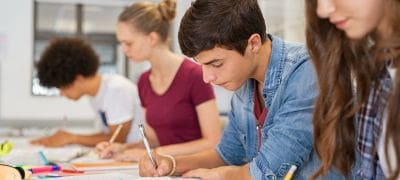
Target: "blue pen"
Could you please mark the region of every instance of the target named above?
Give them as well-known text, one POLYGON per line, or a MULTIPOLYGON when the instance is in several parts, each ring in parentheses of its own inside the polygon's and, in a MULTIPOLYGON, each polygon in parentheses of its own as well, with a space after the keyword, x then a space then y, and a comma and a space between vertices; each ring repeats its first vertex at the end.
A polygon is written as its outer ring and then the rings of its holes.
POLYGON ((43 162, 45 166, 46 165, 49 165, 50 163, 44 154, 43 151, 40 151, 38 152, 39 156, 43 162))

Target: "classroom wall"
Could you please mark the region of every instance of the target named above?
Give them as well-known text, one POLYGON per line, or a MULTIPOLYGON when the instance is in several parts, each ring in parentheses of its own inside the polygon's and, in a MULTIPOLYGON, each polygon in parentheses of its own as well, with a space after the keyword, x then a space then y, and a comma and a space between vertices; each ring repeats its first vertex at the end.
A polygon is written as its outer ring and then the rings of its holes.
MULTIPOLYGON (((89 121, 94 120, 94 114, 91 109, 87 98, 83 98, 76 102, 67 99, 63 97, 55 97, 31 96, 31 81, 33 49, 33 0, 21 0, 15 1, 9 0, 0 7, 0 103, 0 126, 5 124, 8 125, 17 124, 18 126, 25 121, 32 123, 31 121, 58 121, 66 117, 70 120, 89 121)), ((176 40, 179 27, 179 22, 185 11, 191 2, 186 0, 178 0, 176 20, 174 21, 172 29, 173 49, 180 55, 180 49, 176 40)), ((225 103, 223 98, 218 105, 223 111, 227 111, 229 104, 225 103)), ((123 73, 123 63, 119 63, 120 72, 123 73)), ((113 2, 113 1, 102 0, 98 3, 113 2)), ((85 0, 76 0, 73 2, 85 2, 85 0)), ((135 1, 125 1, 129 4, 135 1)), ((119 3, 124 3, 124 1, 120 0, 119 3)), ((220 96, 225 97, 226 95, 220 96)))
POLYGON ((70 119, 77 120, 89 120, 93 118, 94 114, 90 108, 86 99, 82 99, 76 103, 61 97, 53 97, 31 96, 31 81, 33 49, 33 0, 10 0, 0 6, 0 46, 4 50, 0 50, 0 121, 20 120, 24 121, 37 120, 59 120, 66 116, 70 119))
MULTIPOLYGON (((8 0, 0 6, 0 128, 4 122, 12 123, 31 122, 35 123, 41 120, 50 121, 60 120, 66 116, 71 120, 79 120, 88 122, 94 118, 94 114, 91 109, 86 98, 84 98, 77 102, 73 102, 62 97, 53 97, 31 96, 31 81, 33 49, 33 0, 8 0)), ((303 1, 295 1, 291 0, 275 1, 259 0, 266 22, 268 32, 282 37, 287 40, 304 42, 304 22, 303 1)), ((179 22, 185 11, 192 1, 189 0, 177 0, 177 16, 172 30, 173 48, 179 55, 181 53, 177 39, 177 32, 179 28, 179 22)), ((222 88, 218 87, 216 89, 218 107, 224 113, 229 110, 229 104, 230 94, 225 92, 222 88)), ((97 2, 117 2, 114 0, 96 0, 97 2)), ((89 0, 70 0, 74 2, 84 2, 89 0)), ((135 0, 126 0, 126 2, 133 3, 135 0)), ((125 68, 120 64, 119 69, 125 68)), ((135 76, 128 75, 131 78, 135 76)), ((56 0, 47 0, 50 1, 58 1, 56 0)), ((151 0, 157 2, 157 0, 151 0)))

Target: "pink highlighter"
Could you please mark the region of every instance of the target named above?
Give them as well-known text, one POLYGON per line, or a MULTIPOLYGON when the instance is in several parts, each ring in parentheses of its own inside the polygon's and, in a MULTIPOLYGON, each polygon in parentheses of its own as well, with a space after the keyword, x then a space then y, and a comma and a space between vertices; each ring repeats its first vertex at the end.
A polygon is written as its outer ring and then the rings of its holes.
POLYGON ((33 167, 29 169, 33 174, 39 173, 46 172, 58 171, 62 169, 61 168, 59 165, 51 165, 47 166, 33 167))

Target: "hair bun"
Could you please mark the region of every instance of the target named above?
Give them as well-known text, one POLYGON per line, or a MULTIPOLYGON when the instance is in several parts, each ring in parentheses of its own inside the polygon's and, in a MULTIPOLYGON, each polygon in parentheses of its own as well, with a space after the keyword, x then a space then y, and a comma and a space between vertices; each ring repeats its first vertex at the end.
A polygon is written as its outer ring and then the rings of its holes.
POLYGON ((158 4, 158 8, 161 14, 165 20, 170 21, 174 19, 176 12, 176 0, 163 0, 158 4))

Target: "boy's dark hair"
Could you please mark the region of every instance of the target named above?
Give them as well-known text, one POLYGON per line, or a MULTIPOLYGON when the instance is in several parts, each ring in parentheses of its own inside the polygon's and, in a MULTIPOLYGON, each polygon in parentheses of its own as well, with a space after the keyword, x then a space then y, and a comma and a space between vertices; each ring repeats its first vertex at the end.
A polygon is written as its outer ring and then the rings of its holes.
POLYGON ((259 34, 262 39, 262 43, 264 43, 267 36, 266 33, 266 25, 260 8, 256 0, 196 0, 186 12, 181 22, 178 36, 181 49, 184 54, 190 57, 193 57, 197 55, 202 51, 212 49, 217 46, 229 49, 235 50, 244 56, 245 49, 247 45, 247 41, 250 36, 255 33, 259 34))
POLYGON ((99 59, 97 55, 90 45, 84 41, 80 39, 76 38, 58 38, 51 41, 49 45, 44 51, 39 61, 36 66, 37 67, 38 77, 41 85, 47 87, 57 87, 57 88, 70 86, 78 75, 81 75, 85 77, 90 77, 95 75, 99 66, 99 59))

